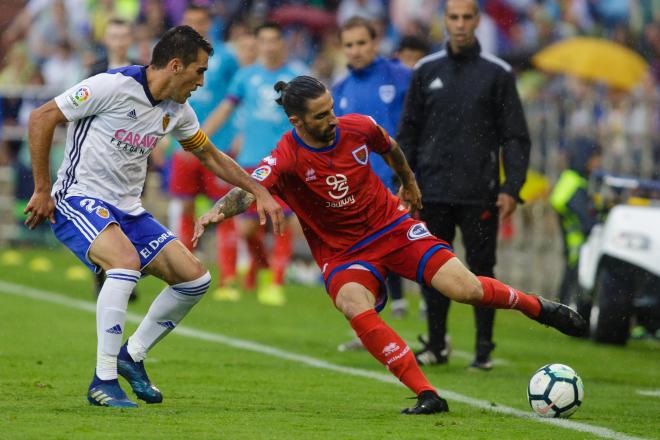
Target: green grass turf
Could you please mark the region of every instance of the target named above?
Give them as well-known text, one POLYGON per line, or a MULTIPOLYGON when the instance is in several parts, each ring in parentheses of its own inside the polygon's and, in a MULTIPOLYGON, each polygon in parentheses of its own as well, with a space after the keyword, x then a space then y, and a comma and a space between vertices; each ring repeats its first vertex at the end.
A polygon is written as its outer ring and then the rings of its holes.
MULTIPOLYGON (((450 399, 451 413, 427 417, 410 417, 397 414, 400 408, 413 404, 409 390, 392 384, 311 367, 296 362, 173 333, 151 352, 146 364, 151 376, 166 396, 163 405, 142 405, 136 410, 118 410, 88 406, 84 396, 93 371, 96 340, 93 313, 57 304, 0 292, 0 438, 93 438, 362 439, 427 439, 431 438, 494 439, 569 439, 598 438, 594 435, 470 406, 450 399)), ((571 420, 633 436, 660 439, 660 398, 638 395, 635 390, 660 390, 660 344, 652 341, 633 341, 625 348, 596 345, 588 341, 571 339, 537 324, 510 310, 497 313, 495 358, 507 362, 488 373, 467 371, 469 360, 455 355, 449 365, 424 369, 434 386, 463 395, 530 413, 525 392, 527 381, 538 367, 551 362, 565 363, 577 370, 585 384, 585 402, 571 420)), ((350 328, 320 288, 292 286, 288 288, 288 305, 279 309, 260 305, 251 294, 236 303, 219 303, 207 296, 182 323, 186 327, 256 342, 342 366, 386 373, 367 353, 338 353, 335 346, 351 338, 350 328)), ((83 266, 65 250, 22 249, 14 263, 0 250, 0 280, 62 294, 73 299, 92 300, 92 277, 77 281, 66 278, 68 268, 83 266), (49 271, 35 272, 34 258, 45 258, 53 264, 49 271)), ((471 353, 474 333, 471 308, 454 304, 449 325, 455 350, 471 353)), ((427 327, 414 313, 402 320, 392 320, 386 310, 382 316, 415 348, 415 337, 427 327)), ((148 277, 139 282, 140 299, 129 307, 131 312, 143 315, 163 283, 148 277)), ((135 323, 127 323, 128 332, 135 330, 135 323)))

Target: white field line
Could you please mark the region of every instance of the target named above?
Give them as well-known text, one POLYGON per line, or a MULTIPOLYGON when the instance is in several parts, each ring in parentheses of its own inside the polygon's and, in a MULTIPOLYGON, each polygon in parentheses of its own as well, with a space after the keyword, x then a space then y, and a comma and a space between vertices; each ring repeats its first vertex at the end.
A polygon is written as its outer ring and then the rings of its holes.
MULTIPOLYGON (((303 364, 308 366, 332 371, 352 376, 363 377, 383 382, 403 386, 393 375, 362 369, 342 366, 329 363, 319 359, 282 350, 277 348, 246 340, 226 336, 221 334, 204 331, 178 325, 174 333, 179 335, 251 351, 303 364)), ((444 389, 438 389, 439 393, 449 400, 460 402, 478 408, 544 423, 571 430, 588 433, 603 438, 619 440, 645 440, 647 439, 632 436, 606 428, 564 419, 543 418, 536 416, 530 411, 528 412, 482 400, 477 399, 444 389)), ((57 304, 67 307, 95 313, 97 305, 88 301, 77 300, 57 293, 29 287, 0 280, 0 293, 9 294, 57 304)), ((135 323, 139 323, 143 317, 128 312, 126 320, 135 323)))
POLYGON ((660 397, 660 389, 656 389, 654 390, 636 390, 636 393, 640 395, 654 397, 660 397))

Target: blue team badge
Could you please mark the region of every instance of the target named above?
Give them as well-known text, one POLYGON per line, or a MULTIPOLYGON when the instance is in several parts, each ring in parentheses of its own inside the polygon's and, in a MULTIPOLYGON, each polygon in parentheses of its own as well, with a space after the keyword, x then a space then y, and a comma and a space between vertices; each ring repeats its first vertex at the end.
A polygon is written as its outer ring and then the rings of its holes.
POLYGON ((378 90, 379 96, 382 101, 386 104, 390 103, 394 100, 396 92, 395 86, 390 84, 385 85, 381 85, 378 90))
POLYGON ((264 165, 257 168, 253 171, 252 176, 255 180, 262 181, 266 179, 270 174, 272 170, 270 166, 268 165, 264 165))
POLYGON ((363 145, 352 151, 352 154, 355 159, 358 163, 362 165, 366 165, 368 163, 369 153, 366 145, 363 145))
POLYGON ((409 240, 416 240, 422 238, 431 236, 431 234, 426 227, 425 223, 417 223, 411 227, 408 231, 407 235, 409 240))

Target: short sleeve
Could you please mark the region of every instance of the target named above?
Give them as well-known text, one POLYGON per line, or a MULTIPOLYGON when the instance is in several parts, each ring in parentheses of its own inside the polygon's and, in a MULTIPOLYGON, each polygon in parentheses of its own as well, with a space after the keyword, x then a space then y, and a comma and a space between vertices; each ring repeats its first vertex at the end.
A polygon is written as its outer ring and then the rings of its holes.
POLYGON ((247 70, 244 68, 238 70, 238 71, 232 80, 227 91, 227 98, 232 100, 236 102, 240 102, 244 99, 246 94, 245 87, 247 79, 247 70))
POLYGON ((386 130, 376 123, 372 117, 366 115, 365 119, 365 123, 367 130, 367 135, 370 141, 369 145, 368 145, 371 150, 377 153, 382 154, 389 152, 391 148, 390 137, 386 130))
POLYGON ((54 98, 57 105, 68 121, 72 121, 82 119, 89 116, 101 113, 107 110, 113 102, 123 100, 119 93, 120 88, 115 84, 113 76, 104 73, 87 78, 80 82, 54 98))
POLYGON ((282 149, 276 148, 270 155, 263 158, 260 162, 258 166, 252 173, 252 178, 259 182, 263 186, 270 191, 275 193, 279 192, 280 186, 287 175, 292 172, 293 165, 293 161, 286 155, 282 149))
POLYGON ((182 113, 182 117, 178 119, 176 126, 172 130, 172 136, 179 141, 189 139, 195 135, 196 135, 200 128, 200 125, 197 117, 194 111, 187 101, 183 106, 182 113))

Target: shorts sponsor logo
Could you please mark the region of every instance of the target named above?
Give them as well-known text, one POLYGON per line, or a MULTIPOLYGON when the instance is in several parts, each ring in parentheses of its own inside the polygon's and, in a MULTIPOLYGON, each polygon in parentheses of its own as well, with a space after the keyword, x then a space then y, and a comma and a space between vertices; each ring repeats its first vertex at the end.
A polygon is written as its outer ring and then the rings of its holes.
POLYGON ((168 231, 163 233, 155 239, 151 240, 148 245, 142 248, 139 252, 142 257, 147 258, 151 255, 158 252, 157 251, 169 237, 173 237, 175 235, 170 231, 168 231))
POLYGON ((411 227, 408 231, 407 236, 409 240, 416 240, 425 237, 431 236, 431 234, 423 223, 417 223, 411 227))
POLYGON ((252 173, 252 177, 256 180, 260 181, 264 181, 271 173, 272 169, 269 165, 264 165, 255 169, 252 173))
POLYGON ((369 153, 366 145, 363 145, 352 151, 352 154, 355 159, 358 163, 362 165, 366 165, 368 163, 369 153))
POLYGON ((332 175, 326 178, 326 183, 333 188, 328 193, 333 199, 337 200, 341 200, 348 194, 349 188, 347 181, 347 177, 342 174, 332 175))
POLYGON ((396 94, 396 89, 394 85, 388 84, 386 85, 381 85, 378 90, 380 99, 383 103, 387 104, 391 103, 394 99, 396 94))
POLYGON ((82 86, 75 92, 68 97, 72 105, 77 108, 78 107, 89 99, 90 95, 90 89, 86 86, 82 86))

